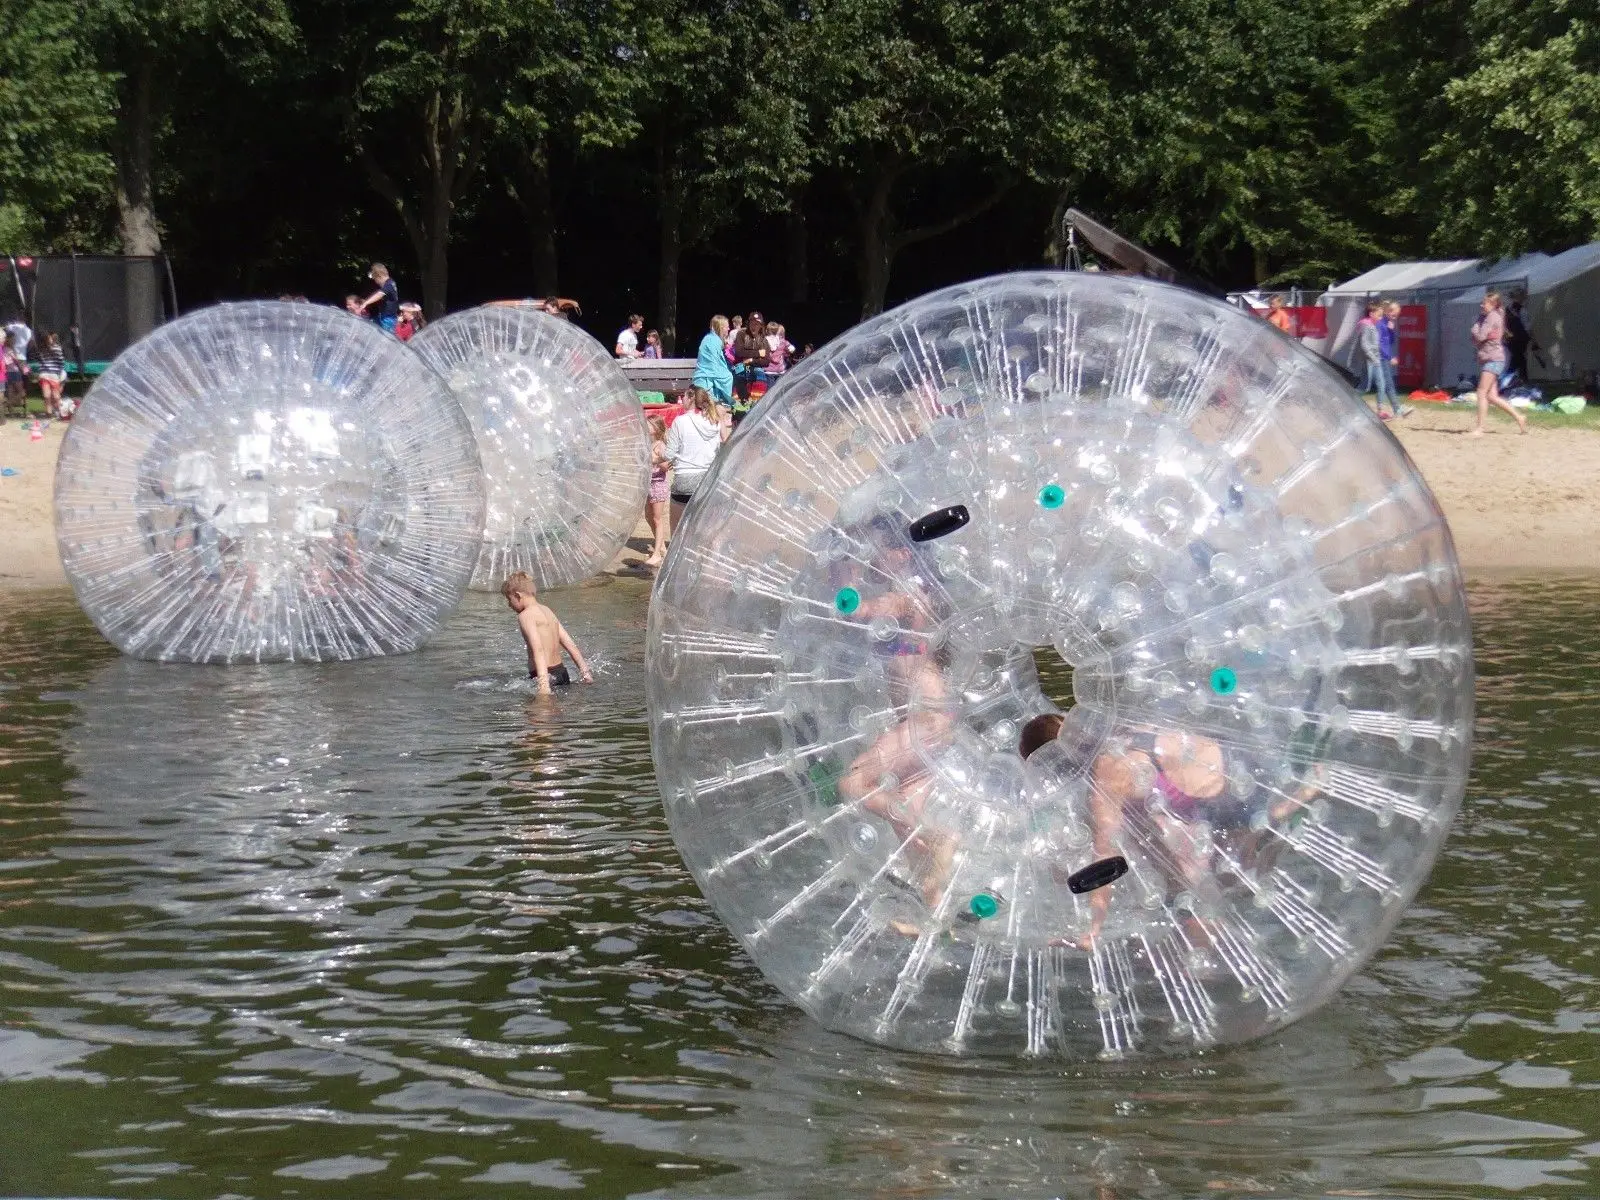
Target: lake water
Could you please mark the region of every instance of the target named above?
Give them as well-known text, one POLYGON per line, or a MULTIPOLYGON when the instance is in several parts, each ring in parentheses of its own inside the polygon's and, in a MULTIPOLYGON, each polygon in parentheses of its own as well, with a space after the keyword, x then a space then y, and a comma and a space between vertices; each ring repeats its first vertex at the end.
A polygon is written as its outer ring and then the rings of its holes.
POLYGON ((473 597, 429 650, 404 658, 316 669, 165 667, 122 659, 101 642, 65 594, 5 596, 0 635, 0 1194, 125 1197, 479 1197, 547 1189, 587 1195, 908 1197, 1425 1196, 1600 1194, 1600 629, 1600 580, 1478 582, 1473 592, 1480 674, 1477 761, 1463 812, 1431 881, 1383 951, 1327 1009, 1269 1041, 1182 1061, 1043 1066, 956 1062, 880 1050, 821 1032, 769 988, 710 913, 674 852, 654 789, 643 709, 644 583, 620 579, 551 598, 600 669, 601 684, 540 701, 517 676, 517 635, 498 598, 473 597))

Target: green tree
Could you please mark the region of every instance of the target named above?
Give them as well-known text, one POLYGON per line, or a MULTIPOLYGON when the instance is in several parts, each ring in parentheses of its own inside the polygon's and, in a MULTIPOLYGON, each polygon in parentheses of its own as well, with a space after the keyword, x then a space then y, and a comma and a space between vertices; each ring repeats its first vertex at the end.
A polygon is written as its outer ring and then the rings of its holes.
POLYGON ((906 247, 948 234, 999 204, 1018 184, 1028 180, 1059 180, 1075 171, 1105 122, 1104 81, 1074 45, 1093 6, 1072 0, 1006 5, 964 0, 819 0, 798 27, 785 85, 792 95, 806 96, 816 168, 840 180, 853 213, 861 314, 866 317, 882 310, 895 260, 906 247))
POLYGON ((1561 0, 1476 0, 1467 21, 1474 53, 1467 69, 1443 88, 1451 117, 1430 156, 1449 199, 1441 214, 1434 242, 1442 248, 1492 255, 1509 255, 1600 238, 1600 14, 1593 5, 1561 0))
POLYGON ((1109 159, 1103 176, 1115 213, 1129 234, 1154 246, 1178 246, 1201 271, 1230 276, 1232 262, 1242 259, 1252 283, 1328 279, 1384 254, 1383 208, 1386 180, 1374 131, 1374 111, 1382 111, 1382 90, 1366 86, 1352 66, 1358 32, 1325 0, 1173 0, 1142 23, 1139 47, 1115 72, 1124 81, 1120 103, 1129 122, 1123 150, 1109 159))
POLYGON ((292 43, 295 33, 282 0, 82 0, 75 31, 93 47, 100 69, 116 78, 115 122, 111 132, 111 150, 116 168, 115 191, 123 253, 152 254, 161 251, 161 235, 156 206, 157 146, 168 121, 174 116, 171 102, 183 73, 195 60, 221 58, 237 68, 239 80, 247 80, 252 73, 272 68, 275 52, 292 43))
POLYGON ((112 125, 113 79, 97 66, 75 35, 79 12, 75 5, 47 0, 0 0, 0 27, 7 31, 0 43, 0 231, 4 250, 45 250, 60 246, 76 248, 99 241, 94 235, 111 203, 112 164, 102 145, 112 125))
POLYGON ((329 66, 349 83, 337 102, 352 151, 368 182, 399 221, 411 243, 419 267, 425 311, 433 318, 444 314, 447 300, 452 221, 481 182, 485 158, 496 146, 532 158, 533 169, 549 170, 543 142, 550 130, 550 95, 575 76, 585 58, 582 14, 553 0, 405 0, 401 3, 334 3, 324 11, 337 29, 337 62, 329 66))
POLYGON ((646 155, 656 209, 658 278, 655 319, 666 351, 674 352, 678 331, 678 294, 682 257, 735 220, 742 202, 773 211, 787 206, 793 182, 804 177, 803 115, 798 104, 769 84, 794 26, 777 0, 754 0, 731 6, 712 0, 619 0, 616 10, 617 43, 605 57, 612 107, 596 106, 588 136, 592 146, 636 143, 646 155))

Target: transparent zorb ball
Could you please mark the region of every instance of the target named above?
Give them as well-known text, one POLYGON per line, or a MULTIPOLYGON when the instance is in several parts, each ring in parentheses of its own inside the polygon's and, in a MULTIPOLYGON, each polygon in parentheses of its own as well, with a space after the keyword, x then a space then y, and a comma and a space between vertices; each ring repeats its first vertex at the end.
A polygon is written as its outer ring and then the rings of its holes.
POLYGON ((1461 581, 1446 524, 1417 471, 1356 394, 1315 356, 1240 310, 1163 285, 1088 274, 1023 274, 946 289, 874 319, 824 348, 778 385, 731 442, 675 534, 649 616, 649 691, 654 759, 672 833, 705 894, 767 975, 820 1022, 871 1041, 929 1051, 1072 1057, 1183 1050, 1251 1038, 1281 1027, 1326 1001, 1379 945, 1425 878, 1462 796, 1470 751, 1473 667, 1461 581), (1044 695, 1035 654, 1070 665, 1070 694, 1044 695), (1022 738, 1044 739, 1025 760, 1022 738))
POLYGON ((299 302, 220 304, 159 328, 119 356, 89 391, 63 443, 55 478, 55 523, 62 562, 81 605, 108 640, 138 658, 206 663, 343 660, 413 650, 428 638, 460 601, 477 554, 485 505, 476 445, 465 417, 440 380, 389 334, 337 310, 299 302))
POLYGON ((467 414, 478 440, 488 497, 484 539, 471 586, 493 590, 511 573, 527 570, 541 588, 573 583, 602 571, 621 549, 643 514, 651 470, 647 430, 637 393, 603 345, 562 319, 521 307, 495 305, 460 312, 425 327, 409 343, 444 378, 467 414))

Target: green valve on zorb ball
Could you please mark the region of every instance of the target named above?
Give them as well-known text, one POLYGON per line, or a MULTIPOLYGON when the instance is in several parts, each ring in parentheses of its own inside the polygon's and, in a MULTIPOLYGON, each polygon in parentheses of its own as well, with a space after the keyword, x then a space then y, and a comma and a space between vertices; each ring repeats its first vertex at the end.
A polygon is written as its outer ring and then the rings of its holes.
POLYGON ((1051 510, 1059 508, 1065 503, 1065 491, 1060 485, 1052 483, 1047 485, 1040 490, 1038 500, 1041 506, 1051 510))
POLYGON ((1235 673, 1232 669, 1225 667, 1218 667, 1211 673, 1210 684, 1214 692, 1220 695, 1230 695, 1237 689, 1237 678, 1235 673))
POLYGON ((847 586, 842 588, 837 592, 834 603, 837 610, 842 614, 849 615, 856 611, 859 607, 861 599, 859 592, 855 589, 847 586))
POLYGON ((971 912, 977 919, 987 919, 992 917, 998 912, 998 902, 994 897, 986 893, 978 893, 972 897, 969 906, 971 912))

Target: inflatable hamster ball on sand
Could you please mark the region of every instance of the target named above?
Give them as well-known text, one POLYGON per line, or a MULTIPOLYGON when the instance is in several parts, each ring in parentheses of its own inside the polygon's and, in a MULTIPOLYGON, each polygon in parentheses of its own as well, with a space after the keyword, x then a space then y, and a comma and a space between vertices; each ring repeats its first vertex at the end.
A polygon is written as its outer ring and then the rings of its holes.
POLYGON ((227 303, 195 312, 162 326, 123 352, 91 388, 63 443, 55 477, 55 530, 64 568, 83 609, 110 642, 137 658, 197 663, 346 660, 409 651, 421 645, 459 604, 478 552, 485 513, 482 475, 471 428, 444 385, 390 334, 338 310, 302 302, 227 303))
POLYGON ((1040 273, 993 278, 931 294, 865 323, 803 362, 745 422, 694 499, 659 579, 649 622, 649 700, 656 771, 673 835, 705 895, 771 981, 822 1024, 873 1042, 933 1052, 1088 1058, 1192 1050, 1269 1034, 1322 1005, 1382 942, 1426 877, 1464 792, 1473 712, 1473 660, 1461 579, 1445 520, 1415 468, 1358 395, 1317 357, 1245 312, 1159 283, 1089 274, 1040 273), (1069 684, 1045 695, 1038 663, 1069 684))

